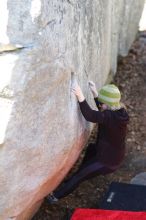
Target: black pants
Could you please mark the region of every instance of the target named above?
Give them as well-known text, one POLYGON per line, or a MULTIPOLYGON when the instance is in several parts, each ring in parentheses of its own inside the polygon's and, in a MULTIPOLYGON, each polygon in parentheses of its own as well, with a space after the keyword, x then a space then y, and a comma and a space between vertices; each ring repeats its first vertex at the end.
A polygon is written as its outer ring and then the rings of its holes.
POLYGON ((87 148, 85 156, 78 170, 73 176, 68 179, 62 184, 54 191, 54 196, 59 199, 64 197, 71 193, 79 184, 80 183, 90 178, 94 177, 98 175, 105 175, 114 172, 115 169, 110 169, 112 168, 107 167, 101 163, 97 161, 96 157, 96 153, 95 144, 89 144, 89 146, 87 148))

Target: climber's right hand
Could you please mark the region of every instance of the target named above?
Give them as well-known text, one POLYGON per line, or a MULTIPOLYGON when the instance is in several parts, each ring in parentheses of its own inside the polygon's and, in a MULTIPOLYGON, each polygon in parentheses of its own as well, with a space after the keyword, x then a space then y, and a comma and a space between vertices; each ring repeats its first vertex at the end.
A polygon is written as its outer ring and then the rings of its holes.
POLYGON ((89 87, 94 97, 98 97, 98 93, 94 82, 93 81, 89 81, 89 83, 88 81, 89 87))

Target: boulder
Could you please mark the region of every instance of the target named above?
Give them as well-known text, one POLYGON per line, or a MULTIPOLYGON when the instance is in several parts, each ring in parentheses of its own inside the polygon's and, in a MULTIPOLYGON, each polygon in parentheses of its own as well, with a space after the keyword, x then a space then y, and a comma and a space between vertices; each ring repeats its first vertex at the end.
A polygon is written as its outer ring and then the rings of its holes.
POLYGON ((108 77, 109 73, 115 74, 118 54, 126 55, 136 34, 144 0, 115 0, 111 1, 103 0, 65 0, 61 1, 55 0, 26 0, 20 1, 0 0, 0 64, 1 68, 0 81, 0 199, 0 220, 29 220, 37 210, 46 195, 58 186, 75 162, 83 148, 93 127, 93 125, 85 120, 81 114, 79 108, 76 98, 71 91, 71 86, 77 78, 88 101, 93 108, 95 107, 87 82, 90 80, 96 81, 98 90, 104 84, 108 77))

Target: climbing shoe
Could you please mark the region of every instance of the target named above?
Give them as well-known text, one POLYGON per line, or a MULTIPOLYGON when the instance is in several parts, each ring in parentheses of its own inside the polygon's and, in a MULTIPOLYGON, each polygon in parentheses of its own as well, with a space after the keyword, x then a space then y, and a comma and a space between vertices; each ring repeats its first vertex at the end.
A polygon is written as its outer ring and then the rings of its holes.
POLYGON ((53 204, 57 202, 59 200, 53 195, 55 194, 51 193, 46 197, 46 199, 48 203, 49 204, 53 204))

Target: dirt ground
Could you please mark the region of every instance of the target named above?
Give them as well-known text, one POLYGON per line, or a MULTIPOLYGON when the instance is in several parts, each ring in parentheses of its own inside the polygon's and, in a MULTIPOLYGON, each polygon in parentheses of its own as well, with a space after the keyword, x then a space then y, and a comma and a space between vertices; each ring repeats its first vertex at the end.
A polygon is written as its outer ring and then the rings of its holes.
MULTIPOLYGON (((33 220, 65 220, 68 212, 68 208, 71 209, 70 213, 77 207, 81 207, 96 208, 100 202, 103 196, 109 185, 113 181, 125 182, 129 183, 132 178, 138 173, 146 171, 146 105, 146 32, 140 32, 136 40, 132 46, 127 57, 123 58, 120 57, 118 63, 118 68, 117 73, 114 79, 114 83, 118 85, 122 93, 122 100, 127 107, 130 118, 130 122, 128 128, 128 132, 126 142, 127 150, 125 159, 120 169, 113 174, 110 174, 106 176, 99 176, 87 181, 82 183, 74 192, 65 198, 60 200, 57 204, 53 205, 48 205, 45 200, 40 209, 34 217, 33 220)), ((90 138, 89 142, 93 142, 95 138, 95 129, 90 138)))

